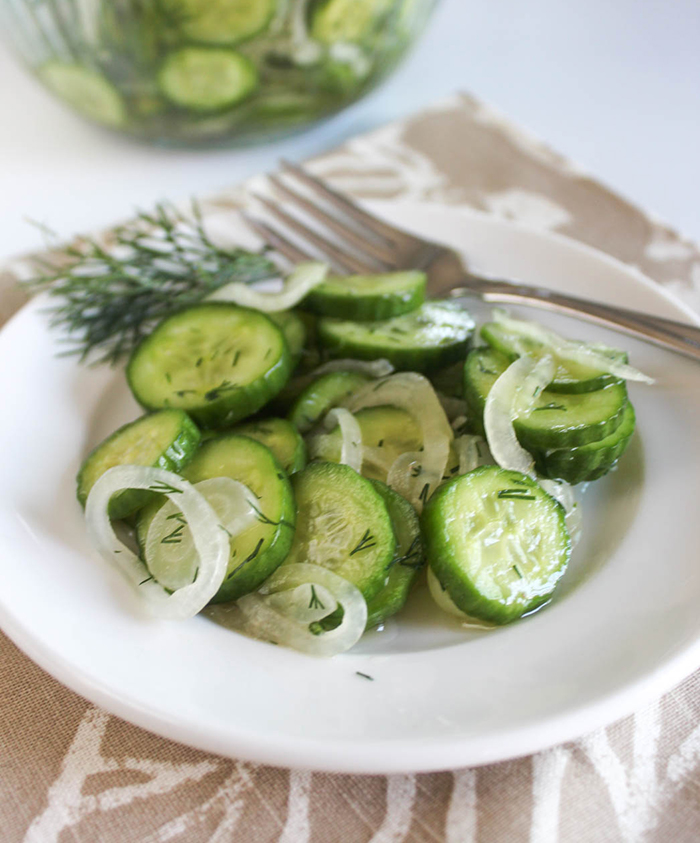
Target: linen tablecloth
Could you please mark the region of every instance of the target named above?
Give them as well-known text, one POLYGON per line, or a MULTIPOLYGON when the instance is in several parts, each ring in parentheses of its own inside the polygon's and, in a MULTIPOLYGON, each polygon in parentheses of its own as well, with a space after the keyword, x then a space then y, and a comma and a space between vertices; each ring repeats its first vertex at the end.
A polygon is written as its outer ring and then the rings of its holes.
MULTIPOLYGON (((249 843, 400 843, 406 841, 573 843, 682 843, 700 840, 700 672, 638 713, 576 742, 513 761, 444 773, 368 777, 283 770, 220 758, 161 739, 103 712, 54 681, 0 634, 0 840, 4 843, 102 842, 249 843)), ((464 94, 408 119, 356 138, 312 163, 315 171, 355 196, 468 206, 541 229, 559 232, 598 248, 636 267, 700 310, 700 250, 480 102, 464 94)), ((0 323, 23 303, 10 270, 0 276, 0 323)), ((234 188, 222 194, 223 203, 238 202, 243 189, 234 188)))

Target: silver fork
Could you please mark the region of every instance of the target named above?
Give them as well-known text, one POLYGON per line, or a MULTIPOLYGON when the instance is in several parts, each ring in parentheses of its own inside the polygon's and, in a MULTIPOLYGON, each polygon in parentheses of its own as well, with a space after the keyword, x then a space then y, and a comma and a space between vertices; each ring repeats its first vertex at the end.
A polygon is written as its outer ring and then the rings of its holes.
POLYGON ((320 256, 341 273, 371 273, 410 269, 424 270, 428 277, 428 291, 431 296, 476 296, 487 302, 525 305, 573 316, 609 327, 700 361, 700 328, 687 324, 511 281, 484 277, 470 272, 456 252, 444 246, 412 235, 376 217, 299 165, 282 160, 281 166, 286 178, 271 174, 268 179, 284 203, 284 207, 261 194, 255 196, 277 224, 243 213, 247 222, 269 246, 293 263, 316 259, 320 256), (315 220, 321 226, 312 228, 287 208, 292 208, 315 220))

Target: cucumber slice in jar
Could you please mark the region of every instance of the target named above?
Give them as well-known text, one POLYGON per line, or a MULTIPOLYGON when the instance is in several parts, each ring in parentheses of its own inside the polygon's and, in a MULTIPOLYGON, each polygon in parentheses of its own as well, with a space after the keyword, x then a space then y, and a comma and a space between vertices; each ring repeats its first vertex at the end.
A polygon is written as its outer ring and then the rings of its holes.
POLYGON ((572 485, 584 482, 590 482, 599 479, 613 469, 628 446, 635 429, 635 414, 632 404, 628 401, 625 407, 620 425, 609 435, 600 440, 582 446, 569 449, 555 449, 533 453, 537 470, 545 477, 563 480, 572 485))
MULTIPOLYGON (((193 456, 200 442, 201 434, 196 426, 185 412, 180 410, 162 410, 142 417, 121 427, 95 448, 84 461, 77 476, 77 498, 84 508, 89 493, 97 479, 109 469, 121 465, 138 465, 162 468, 179 474, 193 456)), ((110 519, 125 519, 157 496, 154 492, 133 489, 120 492, 111 499, 109 507, 110 519)))
POLYGON ((312 10, 310 32, 312 37, 326 44, 331 45, 340 42, 358 43, 370 36, 380 27, 395 5, 396 0, 318 0, 312 10))
POLYGON ((109 127, 116 128, 125 125, 127 118, 127 111, 125 103, 119 91, 106 77, 96 71, 78 64, 51 61, 43 65, 39 70, 39 76, 49 89, 84 116, 109 127))
MULTIPOLYGON (((557 367, 554 379, 548 387, 549 392, 576 393, 594 391, 611 384, 622 383, 621 379, 609 373, 575 361, 560 359, 554 354, 557 367)), ((496 351, 508 358, 511 362, 519 357, 523 350, 538 355, 549 350, 539 341, 510 331, 498 322, 491 322, 483 325, 480 332, 483 339, 496 351)), ((626 353, 618 349, 596 347, 598 351, 603 352, 617 362, 625 363, 629 360, 626 353)))
POLYGON ((287 344, 280 329, 261 312, 222 302, 213 302, 192 307, 164 319, 134 351, 127 366, 127 380, 137 401, 147 409, 174 407, 184 409, 203 427, 222 427, 229 426, 258 411, 283 387, 289 376, 292 364, 287 344))
POLYGON ((232 45, 248 39, 266 29, 276 10, 278 0, 160 0, 161 9, 176 20, 179 32, 186 38, 195 42, 219 45, 232 45))
POLYGON ((374 627, 396 613, 405 605, 409 592, 418 572, 424 565, 425 561, 420 529, 420 521, 414 508, 406 499, 383 483, 378 481, 371 481, 373 486, 383 499, 390 516, 396 540, 396 552, 389 565, 386 582, 382 588, 368 603, 367 629, 374 627))
MULTIPOLYGON (((252 438, 231 433, 220 436, 204 443, 183 473, 185 479, 194 484, 216 478, 231 478, 248 487, 255 496, 257 514, 256 522, 231 540, 231 553, 225 579, 212 602, 224 602, 235 599, 256 589, 283 561, 289 552, 294 535, 295 515, 294 499, 289 479, 269 448, 252 438)), ((137 525, 137 535, 146 565, 150 568, 146 542, 151 522, 160 508, 160 501, 140 512, 137 525)))
POLYGON ((424 302, 427 279, 425 273, 417 271, 409 271, 375 275, 332 276, 314 289, 304 300, 303 307, 323 316, 328 316, 359 321, 375 321, 389 319, 415 310, 424 302))
POLYGON ((235 428, 233 432, 255 439, 268 447, 288 474, 292 474, 304 468, 306 464, 306 445, 298 430, 288 420, 277 418, 268 418, 263 420, 248 422, 235 428))
POLYGON ((308 562, 327 568, 358 587, 367 601, 373 598, 385 584, 388 567, 394 557, 396 544, 390 516, 382 498, 369 481, 347 466, 330 463, 316 463, 294 475, 292 481, 297 508, 297 527, 292 548, 285 563, 308 562))
MULTIPOLYGON (((423 444, 420 428, 411 414, 401 408, 386 405, 361 409, 354 414, 362 435, 363 454, 362 475, 370 479, 386 482, 389 471, 397 458, 403 453, 419 451, 423 444)), ((338 428, 328 433, 314 433, 308 437, 309 459, 339 462, 341 457, 342 436, 338 428)))
MULTIPOLYGON (((614 432, 622 422, 627 402, 626 385, 622 383, 614 383, 593 392, 575 393, 552 393, 547 389, 542 392, 531 411, 513 422, 518 439, 527 450, 534 451, 578 447, 604 438, 614 432)), ((465 364, 465 397, 470 412, 481 427, 479 432, 483 432, 482 420, 485 402, 492 385, 509 364, 508 359, 489 348, 478 348, 470 351, 465 364)))
POLYGON ((289 419, 302 434, 311 430, 322 418, 331 409, 338 406, 355 391, 368 382, 371 378, 359 372, 351 371, 338 371, 324 374, 311 382, 299 395, 294 402, 289 414, 289 419))
POLYGON ((352 357, 363 359, 387 358, 398 370, 424 372, 447 366, 465 357, 474 326, 474 321, 467 311, 454 302, 437 301, 426 303, 410 313, 380 322, 366 323, 330 318, 320 318, 318 323, 319 341, 334 357, 352 357))
POLYGON ((428 564, 442 586, 459 609, 469 615, 496 624, 509 623, 538 608, 549 600, 557 583, 564 573, 571 554, 571 541, 566 526, 564 508, 525 474, 484 465, 441 486, 428 501, 421 520, 428 564))
POLYGON ((159 89, 165 98, 178 107, 201 113, 223 111, 245 100, 258 86, 258 74, 255 65, 245 56, 233 50, 201 47, 184 47, 168 54, 160 66, 157 76, 159 89))

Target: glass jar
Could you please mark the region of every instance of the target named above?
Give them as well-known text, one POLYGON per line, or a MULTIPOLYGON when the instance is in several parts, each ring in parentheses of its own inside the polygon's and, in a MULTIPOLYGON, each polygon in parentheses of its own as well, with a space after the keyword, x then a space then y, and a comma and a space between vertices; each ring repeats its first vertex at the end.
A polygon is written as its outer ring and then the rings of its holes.
POLYGON ((360 98, 388 74, 421 32, 437 0, 0 0, 5 32, 11 44, 48 89, 83 116, 107 127, 156 143, 178 145, 230 145, 289 133, 333 114, 360 98))

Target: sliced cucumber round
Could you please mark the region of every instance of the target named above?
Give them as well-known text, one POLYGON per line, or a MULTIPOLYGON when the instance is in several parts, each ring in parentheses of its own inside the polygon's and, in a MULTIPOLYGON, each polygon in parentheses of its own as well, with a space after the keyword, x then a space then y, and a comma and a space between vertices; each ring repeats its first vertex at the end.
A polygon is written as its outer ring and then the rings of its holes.
MULTIPOLYGON (((293 495, 289 479, 269 448, 247 436, 226 434, 204 443, 183 473, 186 479, 194 484, 215 478, 228 477, 245 485, 253 492, 257 500, 258 518, 255 524, 231 540, 231 553, 225 578, 213 602, 224 602, 235 599, 256 589, 285 559, 292 544, 296 519, 293 495)), ((139 512, 137 525, 137 537, 143 553, 151 521, 162 505, 161 500, 139 512)), ((150 564, 147 555, 144 562, 150 564)))
POLYGON ((417 574, 425 562, 418 516, 414 508, 406 499, 383 483, 378 481, 371 481, 374 487, 384 500, 391 519, 396 541, 396 553, 389 566, 386 583, 382 588, 368 603, 367 629, 372 628, 398 612, 405 604, 417 574))
POLYGON ((387 569, 395 554, 396 542, 389 514, 382 498, 369 481, 347 466, 330 463, 316 463, 294 475, 292 481, 297 507, 297 527, 293 545, 285 564, 308 562, 325 567, 356 585, 368 601, 375 596, 385 584, 387 569))
POLYGON ((127 367, 128 382, 137 401, 148 409, 176 407, 186 410, 203 427, 225 427, 255 413, 283 387, 289 376, 292 364, 287 344, 280 329, 261 312, 226 303, 213 302, 192 307, 164 319, 133 353, 127 367))
POLYGON ((386 358, 399 370, 425 372, 449 365, 465 357, 475 320, 455 302, 436 301, 426 303, 410 313, 380 322, 364 323, 328 318, 319 319, 318 327, 320 343, 334 356, 367 359, 386 358))
POLYGON ((304 307, 320 315, 360 321, 371 321, 384 320, 408 313, 416 309, 424 302, 427 279, 425 273, 417 271, 405 271, 386 274, 372 275, 335 276, 328 279, 309 294, 302 303, 304 307))
POLYGON ((123 126, 127 119, 127 111, 125 102, 117 88, 101 73, 78 64, 51 61, 43 65, 39 71, 39 75, 48 88, 67 103, 85 116, 101 124, 115 128, 123 126))
POLYGON ((600 440, 576 448, 548 450, 533 453, 537 470, 545 477, 563 480, 573 485, 583 482, 590 482, 599 479, 610 471, 617 463, 629 444, 635 429, 635 414, 632 404, 628 401, 625 407, 621 423, 612 433, 600 440))
POLYGON ((492 466, 484 466, 446 483, 437 490, 427 503, 421 521, 428 562, 437 579, 459 609, 471 616, 496 624, 508 623, 536 609, 549 600, 557 583, 565 571, 571 552, 571 541, 566 526, 564 508, 526 475, 492 466))
MULTIPOLYGON (((149 414, 121 427, 94 449, 84 461, 77 476, 77 496, 81 505, 85 506, 88 495, 97 479, 109 469, 121 465, 139 465, 162 468, 179 474, 193 456, 200 442, 201 436, 197 427, 184 411, 172 409, 149 414)), ((124 490, 110 499, 109 514, 112 519, 124 519, 156 497, 155 493, 142 490, 124 490)))
POLYGON ((317 0, 311 19, 311 37, 329 45, 341 42, 361 42, 373 34, 392 10, 396 0, 317 0))
POLYGON ((166 14, 171 14, 178 22, 178 30, 189 40, 203 43, 221 45, 232 45, 248 39, 259 33, 267 27, 276 11, 277 0, 160 0, 161 7, 166 14))
POLYGON ((304 320, 299 314, 294 311, 279 311, 269 313, 268 316, 281 330, 287 342, 290 352, 294 364, 298 363, 302 355, 306 343, 307 333, 304 320))
MULTIPOLYGON (((396 459, 403 453, 419 451, 423 445, 421 430, 411 414, 400 408, 388 405, 364 408, 354 414, 362 432, 363 454, 362 475, 370 479, 385 482, 389 471, 396 459)), ((342 438, 341 431, 337 428, 328 433, 322 432, 312 433, 308 438, 309 459, 339 462, 341 457, 342 438)))
POLYGON ((301 435, 291 422, 278 418, 269 418, 240 424, 233 432, 255 439, 268 447, 288 474, 292 474, 304 468, 306 464, 306 445, 301 435))
POLYGON ((368 376, 356 371, 338 371, 324 374, 314 380, 303 389, 294 402, 289 413, 289 419, 301 433, 305 433, 312 429, 330 409, 338 406, 354 392, 370 380, 368 376))
MULTIPOLYGON (((627 401, 626 385, 622 383, 614 383, 596 391, 579 393, 552 393, 547 389, 542 392, 531 411, 514 421, 515 431, 522 445, 530 451, 577 447, 600 440, 614 432, 622 422, 627 401)), ((471 413, 481 426, 479 432, 483 433, 483 414, 485 402, 492 385, 509 364, 508 359, 490 348, 479 348, 470 351, 465 364, 465 398, 471 413)))
MULTIPOLYGON (((594 391, 615 383, 622 383, 621 379, 609 373, 578 362, 556 358, 557 366, 554 379, 547 389, 551 392, 576 393, 594 391)), ((481 336, 492 348, 502 354, 512 362, 522 353, 518 349, 525 349, 529 352, 540 355, 545 349, 541 342, 512 332, 497 322, 491 322, 483 325, 480 330, 481 336)), ((627 353, 610 347, 605 352, 613 361, 626 363, 628 359, 627 353)), ((603 351, 602 347, 597 347, 597 351, 603 351)))
POLYGON ((213 112, 227 109, 245 100, 257 88, 258 76, 256 67, 247 57, 233 50, 201 47, 185 47, 167 54, 158 72, 158 85, 162 94, 176 106, 198 112, 213 112))

